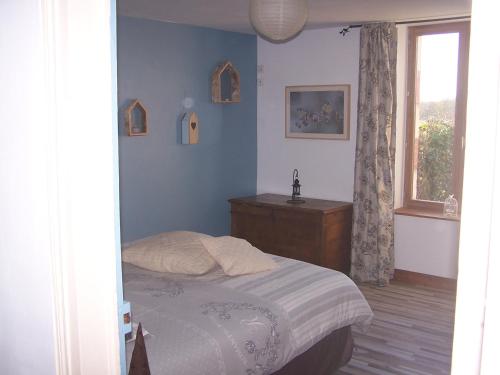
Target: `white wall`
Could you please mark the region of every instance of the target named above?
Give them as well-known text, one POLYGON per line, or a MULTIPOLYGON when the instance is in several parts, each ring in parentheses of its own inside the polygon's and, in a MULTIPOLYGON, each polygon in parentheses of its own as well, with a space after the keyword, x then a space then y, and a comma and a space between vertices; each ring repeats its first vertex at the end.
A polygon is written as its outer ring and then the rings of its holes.
MULTIPOLYGON (((263 66, 263 84, 258 90, 258 158, 257 187, 258 193, 272 192, 290 194, 291 173, 294 168, 299 168, 303 196, 348 201, 352 202, 354 171, 354 159, 356 135, 359 45, 359 29, 352 29, 345 37, 339 34, 340 27, 325 29, 304 31, 296 39, 284 44, 272 44, 258 38, 258 64, 263 66), (351 136, 349 141, 290 139, 285 138, 285 85, 351 84, 351 136)), ((458 241, 458 226, 456 222, 420 218, 396 216, 395 227, 395 268, 445 277, 455 278, 457 273, 458 241)), ((399 28, 398 68, 398 111, 397 118, 396 207, 401 205, 403 175, 402 170, 404 154, 406 41, 406 28, 399 28)))
POLYGON ((40 1, 12 1, 0 2, 0 52, 0 79, 3 89, 0 95, 2 114, 0 145, 0 334, 0 374, 55 374, 53 334, 53 321, 50 263, 50 232, 48 215, 46 165, 47 141, 45 125, 43 63, 40 1))
POLYGON ((270 192, 289 194, 291 190, 292 179, 291 175, 294 168, 299 170, 303 196, 352 201, 353 182, 358 80, 359 30, 354 30, 343 38, 339 33, 337 28, 305 31, 295 39, 285 44, 274 44, 258 39, 258 64, 263 66, 263 86, 258 88, 258 156, 257 189, 259 193, 270 192), (351 137, 349 141, 295 139, 285 138, 285 86, 298 85, 314 85, 318 84, 351 84, 351 137))
POLYGON ((444 277, 456 279, 458 266, 458 256, 459 222, 426 218, 422 218, 400 215, 395 215, 395 268, 405 270, 444 277))

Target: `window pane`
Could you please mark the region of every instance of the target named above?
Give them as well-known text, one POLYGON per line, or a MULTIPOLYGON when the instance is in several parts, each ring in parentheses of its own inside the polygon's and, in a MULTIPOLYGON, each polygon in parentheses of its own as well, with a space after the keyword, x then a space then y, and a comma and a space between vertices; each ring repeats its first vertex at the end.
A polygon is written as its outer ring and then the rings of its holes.
POLYGON ((415 103, 415 140, 417 149, 416 165, 414 169, 413 184, 413 199, 442 202, 449 194, 453 194, 452 187, 453 156, 455 113, 455 106, 457 82, 459 34, 455 33, 419 36, 417 40, 417 61, 415 103))

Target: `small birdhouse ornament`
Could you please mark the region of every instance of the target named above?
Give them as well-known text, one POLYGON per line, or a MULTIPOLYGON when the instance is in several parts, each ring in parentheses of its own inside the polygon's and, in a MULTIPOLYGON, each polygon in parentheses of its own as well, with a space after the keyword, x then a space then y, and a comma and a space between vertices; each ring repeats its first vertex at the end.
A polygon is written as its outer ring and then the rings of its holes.
POLYGON ((198 116, 193 111, 189 113, 185 113, 182 119, 182 144, 197 144, 199 139, 199 123, 198 116))
POLYGON ((125 111, 125 122, 129 137, 130 136, 140 136, 147 135, 148 133, 147 113, 146 109, 138 99, 134 99, 125 111))

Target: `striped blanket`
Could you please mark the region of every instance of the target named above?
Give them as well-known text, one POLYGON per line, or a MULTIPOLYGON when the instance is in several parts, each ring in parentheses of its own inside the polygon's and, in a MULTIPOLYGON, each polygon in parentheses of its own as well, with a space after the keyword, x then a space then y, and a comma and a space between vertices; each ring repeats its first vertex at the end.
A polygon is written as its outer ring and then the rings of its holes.
MULTIPOLYGON (((152 373, 187 375, 202 374, 227 375, 246 374, 269 374, 277 370, 294 358, 307 350, 334 330, 353 324, 363 329, 370 324, 373 314, 362 294, 353 282, 343 274, 335 271, 295 260, 273 256, 279 267, 275 270, 251 275, 228 277, 219 269, 200 277, 192 277, 147 271, 128 264, 123 264, 125 298, 131 302, 133 320, 141 323, 151 336, 145 338, 152 373)), ((130 356, 133 342, 127 345, 127 351, 130 356)))

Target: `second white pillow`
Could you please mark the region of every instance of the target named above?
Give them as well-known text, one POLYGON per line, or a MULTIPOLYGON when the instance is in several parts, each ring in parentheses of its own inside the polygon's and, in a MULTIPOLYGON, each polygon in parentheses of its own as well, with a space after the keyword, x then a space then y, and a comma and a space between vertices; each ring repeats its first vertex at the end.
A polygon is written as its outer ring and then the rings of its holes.
POLYGON ((200 240, 210 254, 223 269, 226 274, 231 276, 255 273, 275 269, 278 265, 269 255, 254 247, 245 240, 229 236, 222 236, 224 237, 203 238, 200 240))

